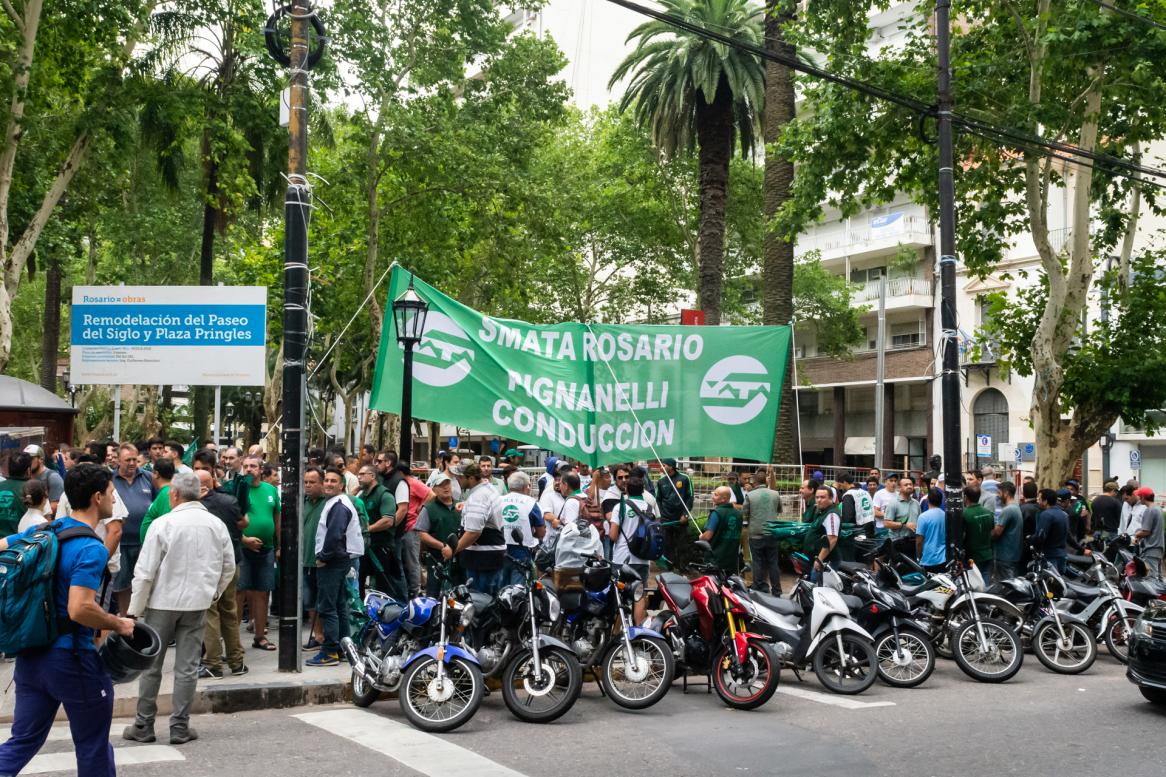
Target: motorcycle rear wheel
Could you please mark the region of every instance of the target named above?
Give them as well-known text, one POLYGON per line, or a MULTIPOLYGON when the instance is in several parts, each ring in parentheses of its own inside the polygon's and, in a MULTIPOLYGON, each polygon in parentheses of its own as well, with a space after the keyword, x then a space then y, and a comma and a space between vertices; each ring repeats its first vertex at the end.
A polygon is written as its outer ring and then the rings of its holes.
POLYGON ((979 682, 992 683, 1004 682, 1014 676, 1023 664, 1023 652, 1020 640, 1015 631, 1003 622, 993 619, 979 619, 990 647, 986 653, 980 647, 975 620, 968 620, 948 635, 955 660, 965 673, 979 682))
POLYGON ((844 633, 827 636, 814 652, 813 667, 816 675, 823 686, 834 693, 853 695, 861 693, 870 688, 878 677, 879 669, 875 649, 870 641, 853 633, 844 633))
POLYGON ((449 699, 437 700, 432 698, 432 687, 436 681, 437 659, 431 656, 425 656, 412 664, 406 671, 401 683, 399 699, 403 711, 411 724, 420 730, 432 733, 448 732, 461 726, 473 717, 481 703, 484 691, 484 683, 480 670, 471 662, 459 656, 452 657, 445 666, 445 683, 450 684, 449 699))
POLYGON ((582 692, 582 670, 576 658, 572 653, 556 647, 541 648, 539 652, 543 678, 535 677, 533 653, 525 649, 516 654, 504 670, 501 680, 503 700, 513 715, 524 722, 537 723, 549 723, 559 718, 572 707, 582 692))
MULTIPOLYGON (((380 693, 371 682, 360 676, 354 669, 352 673, 352 699, 354 704, 359 707, 366 708, 378 700, 380 693)), ((362 656, 366 656, 372 648, 373 638, 370 633, 364 639, 357 649, 362 656)))
POLYGON ((901 629, 897 642, 893 631, 888 631, 875 640, 875 653, 878 664, 878 676, 883 682, 894 687, 907 688, 917 687, 929 678, 935 667, 935 650, 928 636, 922 632, 914 629, 901 629), (903 651, 903 655, 896 655, 899 651, 903 651))
POLYGON ((1076 622, 1071 621, 1061 623, 1069 645, 1062 644, 1056 624, 1052 622, 1046 622, 1037 629, 1032 638, 1032 648, 1038 659, 1049 670, 1062 674, 1078 674, 1086 670, 1094 663, 1097 653, 1096 641, 1092 632, 1085 626, 1076 622))
POLYGON ((1110 618, 1103 634, 1103 638, 1109 653, 1122 664, 1128 664, 1128 639, 1134 623, 1134 618, 1121 616, 1114 614, 1110 618))
POLYGON ((745 661, 738 677, 734 677, 732 671, 732 660, 726 647, 722 647, 715 655, 711 670, 714 688, 726 705, 738 709, 747 710, 757 708, 769 700, 777 690, 779 679, 780 664, 772 647, 765 642, 750 642, 746 650, 745 661))
POLYGON ((674 672, 674 660, 670 647, 661 639, 650 637, 638 637, 631 641, 632 650, 636 655, 638 668, 644 679, 629 679, 629 658, 622 640, 615 643, 602 659, 602 687, 610 699, 619 706, 629 709, 646 709, 659 701, 668 693, 674 672))

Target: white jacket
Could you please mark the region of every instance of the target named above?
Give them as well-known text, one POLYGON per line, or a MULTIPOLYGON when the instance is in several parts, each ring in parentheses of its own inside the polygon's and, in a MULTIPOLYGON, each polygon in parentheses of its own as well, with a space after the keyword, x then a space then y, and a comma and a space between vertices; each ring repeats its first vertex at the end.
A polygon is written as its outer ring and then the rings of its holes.
POLYGON ((181 611, 204 611, 221 596, 234 577, 235 563, 231 538, 223 521, 206 510, 201 502, 195 501, 180 504, 152 524, 135 568, 129 614, 140 617, 146 609, 181 611))
POLYGON ((314 545, 317 559, 329 562, 337 561, 345 554, 349 559, 364 556, 364 545, 359 514, 348 494, 340 494, 327 500, 322 510, 314 545), (348 524, 342 526, 339 522, 346 519, 348 524))

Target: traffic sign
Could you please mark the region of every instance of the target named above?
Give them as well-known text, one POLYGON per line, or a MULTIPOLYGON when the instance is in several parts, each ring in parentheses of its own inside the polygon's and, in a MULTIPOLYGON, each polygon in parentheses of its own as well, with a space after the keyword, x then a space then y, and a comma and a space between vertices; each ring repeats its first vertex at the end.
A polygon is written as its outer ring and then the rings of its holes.
POLYGON ((1135 448, 1130 451, 1129 456, 1130 468, 1134 470, 1140 470, 1141 464, 1141 458, 1142 460, 1140 449, 1135 448))

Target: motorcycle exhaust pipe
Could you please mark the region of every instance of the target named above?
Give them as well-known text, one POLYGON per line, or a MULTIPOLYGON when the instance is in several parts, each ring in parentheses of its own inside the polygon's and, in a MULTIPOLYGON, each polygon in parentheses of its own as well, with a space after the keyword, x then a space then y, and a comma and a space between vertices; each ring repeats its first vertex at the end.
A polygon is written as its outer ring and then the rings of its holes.
POLYGON ((340 641, 340 646, 352 667, 354 671, 366 682, 373 683, 374 679, 369 676, 365 663, 359 655, 354 642, 348 637, 343 637, 340 641))

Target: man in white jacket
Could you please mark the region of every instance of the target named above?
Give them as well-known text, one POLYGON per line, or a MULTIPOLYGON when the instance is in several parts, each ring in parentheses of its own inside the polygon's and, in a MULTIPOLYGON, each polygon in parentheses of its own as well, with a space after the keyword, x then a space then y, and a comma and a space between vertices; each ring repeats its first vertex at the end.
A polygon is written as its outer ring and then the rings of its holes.
POLYGON ((174 686, 169 744, 182 744, 198 738, 189 725, 190 708, 196 687, 207 610, 224 592, 234 577, 235 563, 231 538, 223 522, 207 511, 200 501, 200 482, 193 472, 179 472, 171 481, 169 494, 172 511, 153 522, 144 544, 135 570, 128 613, 131 618, 141 617, 158 632, 163 647, 152 667, 141 677, 136 719, 122 734, 125 739, 140 742, 155 742, 154 725, 162 670, 169 642, 175 640, 174 686))
POLYGON ((325 472, 323 487, 326 500, 315 536, 317 594, 317 611, 323 626, 324 643, 319 653, 304 663, 309 666, 332 666, 340 663, 340 639, 348 635, 349 627, 346 587, 348 574, 353 568, 352 560, 364 555, 364 547, 359 514, 345 490, 343 470, 331 466, 325 472))

